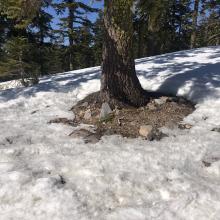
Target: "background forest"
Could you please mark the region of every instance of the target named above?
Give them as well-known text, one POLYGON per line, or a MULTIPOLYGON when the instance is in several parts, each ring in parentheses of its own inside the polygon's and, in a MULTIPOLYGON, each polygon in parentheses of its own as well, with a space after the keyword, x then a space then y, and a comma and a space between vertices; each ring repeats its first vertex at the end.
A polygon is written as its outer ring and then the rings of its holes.
MULTIPOLYGON (((102 56, 103 27, 102 16, 103 4, 94 4, 95 1, 57 0, 31 1, 33 0, 0 0, 0 81, 4 81, 14 79, 20 79, 25 86, 31 83, 37 83, 40 76, 77 69, 99 65, 101 64, 102 56)), ((135 58, 155 55, 198 47, 220 45, 220 0, 139 0, 133 9, 134 13, 133 21, 134 27, 134 54, 135 58)))

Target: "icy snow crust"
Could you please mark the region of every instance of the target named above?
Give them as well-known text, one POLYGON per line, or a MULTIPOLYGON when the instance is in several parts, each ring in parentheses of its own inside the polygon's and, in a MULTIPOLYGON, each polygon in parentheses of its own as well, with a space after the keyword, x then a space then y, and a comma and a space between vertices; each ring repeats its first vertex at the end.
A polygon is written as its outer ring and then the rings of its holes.
POLYGON ((184 96, 197 103, 195 111, 184 120, 192 124, 193 128, 189 130, 165 130, 170 135, 159 142, 150 142, 139 139, 126 139, 119 136, 105 136, 98 144, 84 144, 82 140, 76 140, 67 136, 74 128, 63 125, 46 123, 51 119, 58 117, 74 117, 69 110, 71 106, 86 95, 99 89, 100 68, 96 67, 64 73, 42 78, 39 85, 27 88, 18 88, 5 90, 0 92, 0 121, 1 125, 0 140, 0 220, 85 220, 93 219, 102 220, 146 220, 150 219, 163 220, 216 220, 220 219, 220 133, 211 130, 216 127, 220 127, 220 47, 210 47, 188 51, 184 51, 136 60, 136 68, 141 82, 144 88, 184 96), (210 162, 210 166, 206 167, 202 161, 210 162))

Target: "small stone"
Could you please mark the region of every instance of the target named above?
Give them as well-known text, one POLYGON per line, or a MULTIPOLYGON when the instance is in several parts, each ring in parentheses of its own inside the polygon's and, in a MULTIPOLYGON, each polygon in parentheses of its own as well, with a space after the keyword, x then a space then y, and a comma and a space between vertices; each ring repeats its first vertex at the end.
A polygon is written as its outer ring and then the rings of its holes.
POLYGON ((90 120, 92 117, 92 113, 90 109, 86 110, 88 111, 85 111, 84 118, 86 120, 90 120))
POLYGON ((211 163, 203 160, 202 162, 205 167, 210 167, 211 165, 211 163))
POLYGON ((75 138, 83 138, 84 142, 87 143, 96 143, 100 140, 101 136, 97 134, 92 132, 85 129, 78 129, 80 130, 76 130, 72 132, 69 136, 75 138))
POLYGON ((84 107, 88 107, 89 103, 88 102, 84 102, 84 104, 83 102, 81 106, 84 107))
POLYGON ((93 133, 85 129, 78 129, 80 130, 76 130, 72 132, 69 136, 75 138, 79 138, 80 137, 84 138, 92 134, 93 133))
POLYGON ((188 124, 180 124, 179 123, 178 128, 183 129, 191 129, 192 127, 192 125, 188 124))
POLYGON ((192 127, 193 126, 189 124, 185 124, 185 128, 187 129, 191 129, 192 127))
POLYGON ((112 114, 112 111, 108 103, 106 102, 104 103, 103 103, 101 108, 100 115, 100 119, 106 118, 111 112, 112 114))
POLYGON ((82 117, 85 113, 85 112, 81 110, 79 113, 79 117, 82 117))
POLYGON ((157 99, 154 100, 154 102, 158 105, 162 105, 166 103, 167 99, 165 99, 166 97, 163 98, 162 96, 161 98, 157 99))
POLYGON ((215 127, 217 128, 213 128, 211 131, 219 132, 220 134, 220 126, 219 128, 215 127))
POLYGON ((119 115, 120 111, 121 110, 117 109, 115 111, 115 115, 119 115))
POLYGON ((156 110, 157 108, 153 103, 149 103, 147 106, 148 109, 152 111, 156 110))
POLYGON ((153 131, 153 127, 150 125, 142 125, 141 127, 140 125, 139 134, 147 139, 151 140, 152 139, 153 131))
POLYGON ((177 128, 177 124, 173 121, 169 121, 165 124, 165 128, 166 127, 170 129, 174 129, 177 128))
POLYGON ((168 97, 166 96, 161 96, 163 97, 159 98, 165 102, 169 101, 168 100, 168 97))
POLYGON ((131 121, 130 124, 132 126, 136 126, 137 123, 135 121, 131 121))
POLYGON ((115 133, 115 131, 111 129, 109 129, 105 131, 104 134, 104 135, 109 136, 116 134, 115 133))

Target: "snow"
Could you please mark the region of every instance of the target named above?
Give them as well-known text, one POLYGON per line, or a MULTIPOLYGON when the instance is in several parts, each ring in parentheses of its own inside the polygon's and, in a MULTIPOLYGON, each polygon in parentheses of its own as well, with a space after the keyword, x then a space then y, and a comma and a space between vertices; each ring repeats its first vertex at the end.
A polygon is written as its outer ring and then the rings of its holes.
POLYGON ((20 81, 18 80, 10 80, 12 81, 0 82, 0 90, 4 90, 13 88, 22 87, 22 85, 20 81))
POLYGON ((140 59, 136 61, 136 68, 142 85, 146 89, 184 96, 196 103, 196 109, 192 114, 185 118, 185 122, 194 125, 190 130, 174 130, 164 129, 169 136, 159 141, 150 142, 140 139, 128 139, 118 136, 105 136, 96 144, 84 144, 81 139, 73 139, 67 135, 75 129, 66 125, 46 123, 57 117, 73 118, 73 114, 69 110, 73 104, 87 95, 99 89, 100 67, 91 68, 49 76, 41 79, 39 85, 27 88, 13 88, 0 91, 0 121, 1 125, 0 144, 0 220, 65 220, 69 219, 80 220, 97 219, 104 220, 146 220, 150 219, 165 220, 196 220, 220 220, 220 133, 210 130, 220 126, 220 47, 208 47, 140 59), (205 166, 203 161, 207 162, 211 166, 205 166))

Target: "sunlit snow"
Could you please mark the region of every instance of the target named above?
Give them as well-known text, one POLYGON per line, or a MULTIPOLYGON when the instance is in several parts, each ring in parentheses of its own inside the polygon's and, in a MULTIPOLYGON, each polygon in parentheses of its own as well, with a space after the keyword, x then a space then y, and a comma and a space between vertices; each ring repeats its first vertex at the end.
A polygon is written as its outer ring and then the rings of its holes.
POLYGON ((177 52, 158 56, 140 59, 136 61, 136 69, 144 89, 159 91, 170 94, 184 96, 196 103, 196 110, 184 120, 194 126, 189 130, 166 130, 169 136, 159 141, 151 142, 139 139, 128 139, 117 136, 105 136, 96 144, 84 144, 82 139, 73 139, 67 135, 75 128, 59 124, 47 124, 50 120, 59 117, 73 117, 70 109, 76 102, 92 92, 99 90, 100 67, 97 67, 43 77, 38 85, 26 88, 19 87, 0 91, 0 121, 1 125, 0 140, 0 220, 7 220, 118 220, 198 220, 220 220, 220 133, 211 129, 220 127, 220 47, 210 47, 193 50, 177 52), (205 166, 204 161, 210 165, 205 166))

